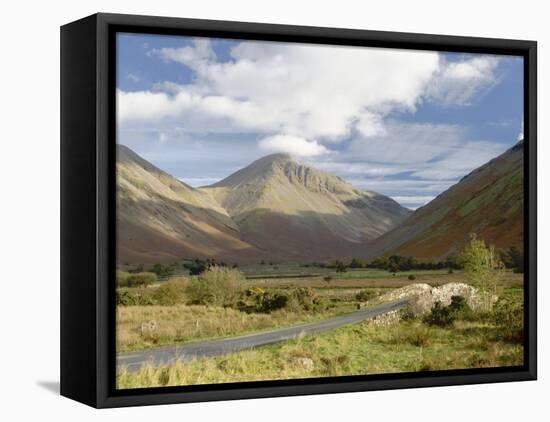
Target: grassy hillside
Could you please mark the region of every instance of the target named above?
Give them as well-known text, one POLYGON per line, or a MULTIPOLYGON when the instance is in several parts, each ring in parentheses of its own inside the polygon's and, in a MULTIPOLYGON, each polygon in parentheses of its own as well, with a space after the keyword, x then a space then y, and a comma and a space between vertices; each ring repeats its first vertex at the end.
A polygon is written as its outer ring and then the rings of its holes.
POLYGON ((129 262, 140 263, 173 262, 187 256, 192 257, 213 257, 222 255, 229 259, 238 260, 249 254, 253 255, 259 252, 257 248, 240 239, 238 229, 233 221, 219 204, 207 194, 185 184, 152 165, 124 146, 118 144, 117 155, 117 259, 119 263, 129 262))
POLYGON ((458 183, 418 210, 402 224, 374 241, 368 250, 371 256, 387 253, 393 253, 420 258, 433 259, 447 256, 459 250, 467 242, 469 233, 475 232, 482 239, 498 248, 505 248, 513 246, 523 249, 523 162, 524 146, 522 141, 508 151, 467 175, 458 183))
POLYGON ((364 243, 379 236, 404 220, 411 212, 388 197, 373 192, 359 191, 341 178, 300 163, 285 154, 274 154, 260 159, 216 184, 202 189, 210 193, 226 209, 240 229, 242 237, 247 242, 258 245, 275 256, 298 259, 319 259, 351 255, 361 249, 364 243))

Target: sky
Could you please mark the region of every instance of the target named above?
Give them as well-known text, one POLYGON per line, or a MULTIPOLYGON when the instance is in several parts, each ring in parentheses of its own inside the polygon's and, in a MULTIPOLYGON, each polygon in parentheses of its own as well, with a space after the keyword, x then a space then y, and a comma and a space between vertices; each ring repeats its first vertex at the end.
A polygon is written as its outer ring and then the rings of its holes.
POLYGON ((121 33, 117 38, 117 142, 125 145, 166 172, 195 187, 214 183, 263 156, 278 152, 289 153, 298 160, 342 177, 357 188, 386 194, 412 210, 424 205, 473 170, 513 146, 523 135, 523 62, 521 57, 356 47, 121 33))

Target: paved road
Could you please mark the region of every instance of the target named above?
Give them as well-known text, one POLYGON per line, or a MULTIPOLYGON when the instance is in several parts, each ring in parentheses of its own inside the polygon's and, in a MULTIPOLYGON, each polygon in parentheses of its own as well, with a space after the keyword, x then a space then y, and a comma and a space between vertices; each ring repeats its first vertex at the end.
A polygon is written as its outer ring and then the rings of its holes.
POLYGON ((217 356, 237 351, 274 343, 304 335, 320 333, 365 320, 403 307, 407 304, 408 298, 378 305, 365 310, 361 310, 350 314, 339 316, 315 322, 263 332, 216 340, 201 341, 179 345, 173 345, 144 351, 124 353, 117 355, 117 367, 124 366, 131 372, 139 370, 143 364, 150 363, 156 366, 164 365, 177 360, 189 360, 217 356))

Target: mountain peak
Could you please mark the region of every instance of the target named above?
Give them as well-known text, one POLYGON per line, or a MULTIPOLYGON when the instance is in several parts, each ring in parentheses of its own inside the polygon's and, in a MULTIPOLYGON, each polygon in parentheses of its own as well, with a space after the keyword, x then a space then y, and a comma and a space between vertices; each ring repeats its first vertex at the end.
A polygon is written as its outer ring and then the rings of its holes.
POLYGON ((268 155, 261 158, 256 161, 258 161, 262 160, 271 161, 294 161, 291 155, 287 153, 275 153, 268 155))
POLYGON ((284 153, 275 153, 260 158, 251 163, 248 167, 260 167, 271 166, 274 164, 284 164, 292 162, 295 163, 297 162, 294 159, 290 154, 284 153))

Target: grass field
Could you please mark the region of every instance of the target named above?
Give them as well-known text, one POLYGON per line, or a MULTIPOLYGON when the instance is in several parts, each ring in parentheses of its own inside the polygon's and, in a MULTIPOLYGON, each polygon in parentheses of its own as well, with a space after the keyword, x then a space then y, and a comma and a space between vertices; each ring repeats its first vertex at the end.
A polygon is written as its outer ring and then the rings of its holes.
POLYGON ((500 328, 488 322, 459 321, 451 328, 430 327, 417 320, 386 327, 365 323, 357 324, 319 335, 305 337, 274 345, 214 358, 187 362, 179 362, 170 366, 155 368, 148 366, 135 373, 120 372, 117 378, 117 388, 218 383, 246 381, 388 373, 522 365, 524 347, 520 344, 503 340, 500 328), (309 364, 304 366, 304 358, 309 364))
MULTIPOLYGON (((128 373, 120 367, 117 382, 119 388, 196 384, 332 376, 515 365, 521 364, 523 349, 521 344, 503 340, 503 327, 496 326, 492 320, 459 320, 451 327, 431 327, 419 320, 402 322, 395 325, 384 327, 365 322, 325 333, 213 358, 177 363, 167 367, 155 368, 148 365, 136 373, 128 373)), ((412 283, 426 283, 437 286, 451 282, 465 282, 465 277, 461 271, 434 270, 401 272, 394 275, 386 271, 371 269, 349 269, 343 274, 324 268, 322 274, 305 273, 312 269, 292 265, 274 266, 264 265, 252 268, 244 268, 247 278, 242 281, 242 289, 266 292, 289 292, 307 288, 325 305, 314 308, 289 307, 269 312, 244 312, 235 308, 216 305, 190 305, 183 296, 180 303, 165 306, 153 305, 117 306, 117 352, 137 351, 164 345, 181 344, 204 339, 220 338, 300 324, 354 311, 358 302, 357 293, 368 291, 375 296, 412 283), (158 329, 151 333, 141 332, 141 323, 155 320, 158 329)), ((498 295, 519 302, 523 296, 522 275, 507 270, 499 281, 498 295)), ((152 297, 168 282, 163 281, 146 287, 118 289, 123 292, 152 297)), ((185 286, 191 278, 181 276, 174 280, 175 285, 185 286)))
POLYGON ((171 306, 118 306, 117 311, 117 352, 124 352, 141 350, 164 345, 187 343, 192 341, 226 337, 275 328, 279 328, 327 318, 352 309, 341 306, 329 309, 322 312, 309 313, 280 310, 269 313, 246 313, 230 308, 180 304, 171 306), (158 329, 153 333, 145 335, 141 332, 141 322, 155 319, 158 329))

